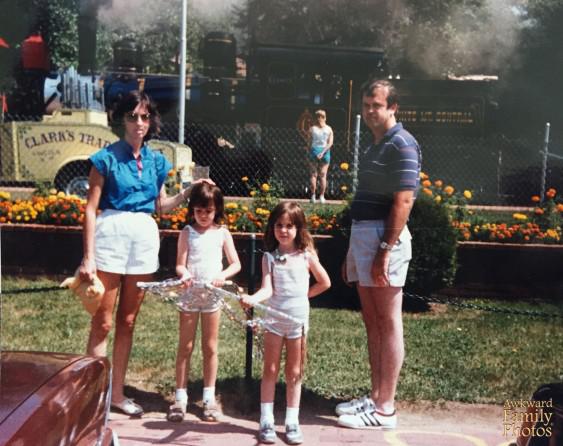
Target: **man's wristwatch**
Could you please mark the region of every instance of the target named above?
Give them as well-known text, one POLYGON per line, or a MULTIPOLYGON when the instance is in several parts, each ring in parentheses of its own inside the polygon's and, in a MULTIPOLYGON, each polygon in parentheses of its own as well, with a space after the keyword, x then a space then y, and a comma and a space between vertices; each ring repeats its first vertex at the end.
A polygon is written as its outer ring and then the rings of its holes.
POLYGON ((379 245, 379 248, 383 250, 390 251, 392 250, 393 246, 384 241, 381 241, 379 245))

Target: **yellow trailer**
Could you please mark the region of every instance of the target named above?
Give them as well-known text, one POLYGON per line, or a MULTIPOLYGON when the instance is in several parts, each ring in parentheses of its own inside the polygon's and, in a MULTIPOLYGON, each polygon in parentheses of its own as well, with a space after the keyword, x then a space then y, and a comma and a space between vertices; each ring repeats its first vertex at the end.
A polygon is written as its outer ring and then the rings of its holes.
MULTIPOLYGON (((85 196, 87 192, 90 163, 88 159, 90 155, 101 148, 118 140, 118 136, 113 133, 108 125, 107 114, 101 111, 80 109, 64 109, 55 111, 52 115, 44 115, 42 121, 14 121, 0 124, 0 171, 2 184, 12 186, 46 182, 53 183, 56 188, 70 194, 85 196)), ((179 180, 184 183, 191 180, 192 153, 190 148, 182 144, 166 141, 152 140, 148 143, 153 149, 161 151, 172 164, 180 176, 179 180)))

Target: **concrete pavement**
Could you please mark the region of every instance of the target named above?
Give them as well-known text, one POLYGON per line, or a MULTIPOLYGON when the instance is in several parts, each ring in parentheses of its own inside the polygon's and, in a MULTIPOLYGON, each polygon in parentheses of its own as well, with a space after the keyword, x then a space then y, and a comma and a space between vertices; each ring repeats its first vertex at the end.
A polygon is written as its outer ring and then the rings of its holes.
MULTIPOLYGON (((509 437, 504 437, 502 433, 503 417, 502 407, 498 406, 445 403, 439 406, 421 403, 419 404, 398 404, 399 426, 394 431, 355 430, 337 427, 336 416, 302 413, 300 419, 306 445, 324 445, 328 446, 347 445, 432 446, 507 446, 516 439, 509 437)), ((111 426, 118 434, 120 445, 124 446, 160 444, 165 445, 210 446, 254 446, 259 444, 256 436, 258 427, 257 418, 249 419, 226 413, 221 423, 210 423, 201 421, 198 417, 199 410, 190 406, 186 419, 181 423, 169 423, 164 412, 150 412, 140 419, 131 419, 124 415, 112 413, 110 417, 111 426)), ((278 438, 277 445, 287 444, 284 439, 283 414, 276 414, 278 438)))

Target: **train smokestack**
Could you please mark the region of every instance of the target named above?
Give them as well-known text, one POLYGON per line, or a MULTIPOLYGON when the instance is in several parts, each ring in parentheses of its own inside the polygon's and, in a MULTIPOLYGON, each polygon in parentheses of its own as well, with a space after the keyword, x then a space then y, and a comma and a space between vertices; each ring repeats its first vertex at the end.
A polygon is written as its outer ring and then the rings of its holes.
POLYGON ((96 61, 96 53, 97 43, 96 39, 97 29, 97 19, 98 11, 101 6, 111 6, 111 0, 80 0, 79 4, 78 27, 79 49, 78 60, 79 58, 78 71, 81 74, 94 74, 97 68, 96 61))

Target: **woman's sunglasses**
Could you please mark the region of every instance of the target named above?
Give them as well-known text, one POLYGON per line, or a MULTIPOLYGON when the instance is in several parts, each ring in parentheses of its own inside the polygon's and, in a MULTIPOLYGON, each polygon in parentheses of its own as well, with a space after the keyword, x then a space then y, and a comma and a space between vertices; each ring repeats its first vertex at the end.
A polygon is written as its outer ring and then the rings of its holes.
POLYGON ((139 116, 142 122, 148 122, 150 119, 150 114, 148 113, 140 114, 132 112, 125 114, 125 119, 129 122, 137 122, 139 118, 139 116))

